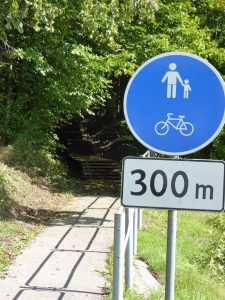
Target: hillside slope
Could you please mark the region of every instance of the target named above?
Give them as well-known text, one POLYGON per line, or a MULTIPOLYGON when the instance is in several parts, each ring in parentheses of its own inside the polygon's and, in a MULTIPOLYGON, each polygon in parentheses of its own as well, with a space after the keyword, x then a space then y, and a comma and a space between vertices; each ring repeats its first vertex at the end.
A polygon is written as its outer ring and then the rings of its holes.
POLYGON ((58 215, 60 215, 60 210, 66 202, 70 200, 72 196, 71 194, 58 193, 48 185, 46 180, 39 178, 32 178, 23 172, 8 166, 0 161, 0 276, 6 270, 8 265, 14 256, 18 254, 21 250, 43 227, 49 220, 58 215))

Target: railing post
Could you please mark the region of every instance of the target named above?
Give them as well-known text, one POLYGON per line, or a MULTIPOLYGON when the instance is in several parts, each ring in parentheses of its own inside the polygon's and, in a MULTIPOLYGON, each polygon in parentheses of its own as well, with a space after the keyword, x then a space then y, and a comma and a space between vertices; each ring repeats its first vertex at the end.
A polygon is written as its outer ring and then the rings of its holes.
MULTIPOLYGON (((142 228, 142 209, 140 208, 135 209, 131 208, 126 208, 125 212, 121 210, 122 206, 115 215, 114 222, 114 247, 113 270, 113 283, 112 300, 123 300, 123 287, 124 265, 124 255, 125 257, 125 288, 133 288, 133 257, 137 252, 137 230, 142 228)), ((154 154, 148 151, 142 157, 154 157, 154 154)))
POLYGON ((142 227, 142 209, 140 208, 138 208, 138 229, 140 230, 142 227))
POLYGON ((113 268, 113 283, 112 300, 123 300, 123 296, 124 266, 124 250, 125 228, 125 217, 124 213, 119 213, 119 212, 115 214, 114 221, 115 221, 114 226, 114 247, 113 268))
POLYGON ((138 236, 137 232, 138 228, 138 209, 136 208, 134 209, 133 218, 133 255, 136 255, 137 253, 137 240, 138 236))
POLYGON ((131 231, 128 238, 127 245, 125 253, 125 282, 126 288, 132 288, 133 286, 133 231, 133 209, 131 208, 127 208, 125 209, 126 219, 126 232, 127 232, 129 225, 131 231))

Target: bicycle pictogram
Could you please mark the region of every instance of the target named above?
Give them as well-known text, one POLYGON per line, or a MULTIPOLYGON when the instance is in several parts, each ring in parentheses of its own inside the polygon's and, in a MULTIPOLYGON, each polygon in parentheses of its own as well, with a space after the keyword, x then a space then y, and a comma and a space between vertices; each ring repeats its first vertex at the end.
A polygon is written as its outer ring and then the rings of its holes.
POLYGON ((185 122, 184 119, 187 116, 179 115, 177 118, 173 117, 173 113, 167 113, 167 120, 165 121, 160 121, 156 123, 155 128, 155 132, 159 135, 166 135, 168 132, 170 127, 172 127, 176 130, 177 130, 184 136, 189 136, 193 134, 194 130, 194 126, 189 122, 185 122))

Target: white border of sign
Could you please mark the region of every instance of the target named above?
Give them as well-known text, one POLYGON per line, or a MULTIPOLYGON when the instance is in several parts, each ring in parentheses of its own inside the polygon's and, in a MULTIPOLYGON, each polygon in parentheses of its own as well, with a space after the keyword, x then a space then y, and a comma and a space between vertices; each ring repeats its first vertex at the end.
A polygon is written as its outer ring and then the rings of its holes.
POLYGON ((148 149, 150 149, 158 153, 165 154, 170 156, 177 155, 183 155, 192 153, 197 151, 205 147, 215 139, 222 129, 224 125, 225 121, 225 111, 224 109, 224 114, 222 119, 220 125, 216 131, 211 137, 211 138, 204 143, 197 147, 193 149, 187 151, 181 152, 168 152, 152 147, 149 145, 139 137, 133 129, 131 123, 130 125, 129 117, 127 113, 127 98, 130 87, 133 81, 137 75, 145 66, 154 61, 160 59, 158 58, 174 55, 179 55, 191 57, 195 59, 200 61, 209 67, 215 74, 221 83, 222 88, 223 86, 224 94, 224 99, 225 97, 225 84, 221 75, 220 74, 213 65, 212 65, 206 60, 196 55, 190 53, 182 52, 168 52, 156 56, 150 59, 138 68, 129 81, 125 91, 124 100, 124 113, 126 121, 131 132, 138 141, 148 149))

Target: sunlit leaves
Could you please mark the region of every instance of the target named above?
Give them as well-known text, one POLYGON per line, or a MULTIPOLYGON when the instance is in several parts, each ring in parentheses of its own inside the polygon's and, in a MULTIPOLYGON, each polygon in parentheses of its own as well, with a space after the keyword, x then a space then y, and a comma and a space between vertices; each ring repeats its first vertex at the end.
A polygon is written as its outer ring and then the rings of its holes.
POLYGON ((16 29, 19 33, 23 33, 25 27, 30 27, 37 31, 43 28, 49 31, 55 30, 53 26, 55 17, 61 12, 60 5, 53 4, 46 0, 36 0, 32 1, 24 0, 7 0, 2 1, 0 11, 0 26, 1 24, 0 39, 3 41, 7 41, 7 37, 10 33, 10 31, 16 29))

